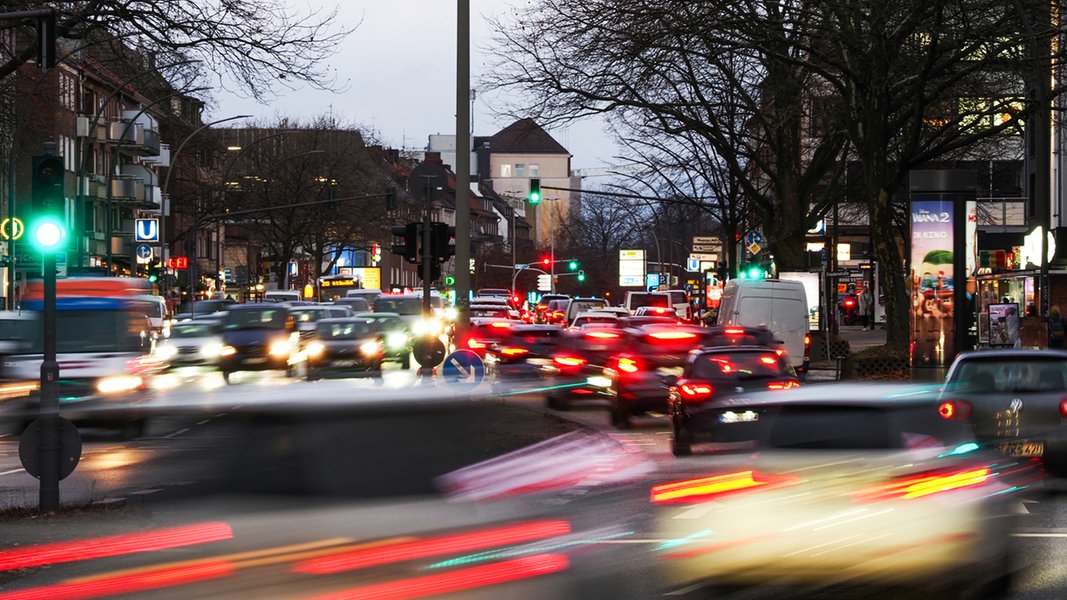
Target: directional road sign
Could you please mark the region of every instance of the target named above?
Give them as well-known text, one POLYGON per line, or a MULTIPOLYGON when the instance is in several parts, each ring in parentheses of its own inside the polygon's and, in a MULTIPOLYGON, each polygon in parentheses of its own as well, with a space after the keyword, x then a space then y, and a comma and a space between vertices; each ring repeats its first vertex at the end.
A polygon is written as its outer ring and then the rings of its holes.
POLYGON ((152 259, 153 255, 153 248, 148 244, 138 244, 135 251, 139 262, 146 263, 152 259))
POLYGON ((448 355, 445 359, 442 368, 442 378, 447 384, 472 388, 477 386, 484 378, 485 373, 483 360, 474 352, 466 349, 459 349, 448 355))

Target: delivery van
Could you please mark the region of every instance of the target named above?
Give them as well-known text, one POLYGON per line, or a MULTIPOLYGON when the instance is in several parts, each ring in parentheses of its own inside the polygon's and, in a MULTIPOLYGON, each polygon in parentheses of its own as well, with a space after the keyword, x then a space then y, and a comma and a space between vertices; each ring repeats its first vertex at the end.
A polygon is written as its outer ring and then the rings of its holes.
POLYGON ((725 285, 722 292, 717 324, 723 325, 766 326, 784 348, 799 376, 804 379, 809 367, 809 330, 808 307, 804 285, 799 281, 772 279, 755 280, 749 279, 731 279, 725 285))

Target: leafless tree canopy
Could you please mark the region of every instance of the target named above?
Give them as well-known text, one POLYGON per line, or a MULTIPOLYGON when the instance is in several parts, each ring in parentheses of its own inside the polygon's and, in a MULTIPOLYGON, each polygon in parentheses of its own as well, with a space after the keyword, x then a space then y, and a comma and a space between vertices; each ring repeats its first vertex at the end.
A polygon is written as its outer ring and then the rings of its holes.
MULTIPOLYGON (((334 89, 338 83, 326 66, 339 41, 353 30, 337 28, 335 21, 337 9, 309 8, 297 12, 281 0, 93 0, 62 2, 43 2, 35 0, 10 0, 3 5, 6 11, 30 10, 50 6, 56 9, 56 30, 60 51, 74 53, 113 42, 153 59, 161 66, 182 63, 182 69, 194 69, 200 78, 214 81, 217 86, 261 100, 269 98, 277 88, 306 84, 325 89, 334 89), (190 67, 190 60, 200 61, 190 67)), ((33 22, 0 21, 0 29, 15 29, 28 41, 0 65, 0 80, 14 72, 22 64, 35 58, 33 22)))

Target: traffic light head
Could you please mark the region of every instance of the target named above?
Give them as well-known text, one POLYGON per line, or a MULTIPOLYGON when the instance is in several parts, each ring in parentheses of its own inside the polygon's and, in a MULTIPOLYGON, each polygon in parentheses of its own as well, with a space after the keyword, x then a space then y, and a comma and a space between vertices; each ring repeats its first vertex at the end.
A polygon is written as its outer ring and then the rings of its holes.
POLYGON ((552 261, 551 257, 546 256, 541 259, 541 261, 542 265, 546 268, 550 267, 552 263, 552 261))
POLYGON ((61 251, 66 243, 67 227, 64 216, 64 174, 65 170, 63 158, 50 153, 51 148, 46 148, 46 154, 32 157, 32 200, 31 213, 28 217, 28 231, 33 246, 40 252, 51 253, 61 251))
POLYGON ((528 202, 533 205, 539 204, 542 200, 541 185, 540 178, 530 178, 529 183, 529 187, 528 202))
POLYGON ((573 259, 571 259, 568 263, 568 267, 570 271, 577 271, 578 269, 579 264, 577 260, 573 259))
POLYGON ((34 215, 29 224, 29 230, 32 245, 41 253, 54 253, 62 250, 66 240, 67 230, 65 222, 57 215, 43 213, 38 215, 34 215))
POLYGON ((577 276, 578 283, 579 282, 584 282, 586 278, 584 271, 585 270, 579 270, 577 276))

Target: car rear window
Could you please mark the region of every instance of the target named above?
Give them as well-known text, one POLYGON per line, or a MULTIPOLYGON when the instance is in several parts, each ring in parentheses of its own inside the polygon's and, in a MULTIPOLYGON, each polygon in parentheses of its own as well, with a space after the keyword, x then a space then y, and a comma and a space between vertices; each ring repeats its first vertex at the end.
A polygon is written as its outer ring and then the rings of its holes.
POLYGON ((668 307, 670 298, 665 294, 659 294, 647 293, 645 294, 634 294, 630 297, 629 306, 630 310, 635 310, 639 307, 643 306, 662 307, 668 307))
POLYGON ((342 323, 320 322, 316 328, 316 335, 323 339, 357 339, 368 337, 372 334, 370 323, 363 321, 357 322, 346 322, 342 323))
POLYGON ((700 379, 715 380, 729 380, 734 381, 752 379, 780 377, 787 374, 778 356, 773 352, 738 352, 707 354, 702 354, 695 359, 691 368, 692 377, 700 379))

